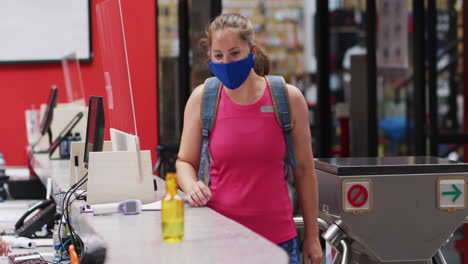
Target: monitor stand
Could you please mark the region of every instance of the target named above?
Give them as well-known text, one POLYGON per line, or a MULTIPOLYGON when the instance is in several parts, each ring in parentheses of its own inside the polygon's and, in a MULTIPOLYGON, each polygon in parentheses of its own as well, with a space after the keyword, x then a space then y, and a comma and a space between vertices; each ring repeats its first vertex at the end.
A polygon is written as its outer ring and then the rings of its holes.
POLYGON ((34 154, 38 154, 49 153, 49 149, 52 144, 52 131, 50 127, 49 127, 47 131, 49 144, 49 148, 41 150, 35 150, 35 148, 40 142, 42 137, 39 139, 37 143, 31 146, 32 151, 34 154))
POLYGON ((142 150, 140 160, 136 151, 89 152, 87 192, 87 202, 89 205, 105 203, 112 203, 119 202, 130 199, 137 199, 141 200, 143 204, 151 203, 156 201, 156 192, 154 191, 151 158, 150 150, 142 150), (138 175, 141 168, 142 175, 138 175))

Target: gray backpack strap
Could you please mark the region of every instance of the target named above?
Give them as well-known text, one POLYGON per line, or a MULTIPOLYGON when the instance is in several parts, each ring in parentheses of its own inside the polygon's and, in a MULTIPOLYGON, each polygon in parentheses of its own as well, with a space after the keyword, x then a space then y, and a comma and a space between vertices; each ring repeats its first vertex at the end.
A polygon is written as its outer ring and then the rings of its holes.
POLYGON ((292 128, 291 125, 291 114, 288 93, 287 94, 286 84, 282 76, 267 75, 266 77, 272 98, 274 108, 276 117, 278 122, 283 129, 283 132, 285 139, 287 155, 287 161, 289 165, 296 166, 297 164, 294 153, 292 140, 291 133, 292 128))
POLYGON ((200 159, 200 163, 198 173, 198 180, 204 181, 208 187, 210 183, 209 172, 210 174, 210 158, 209 147, 210 133, 214 126, 219 99, 221 89, 221 82, 215 77, 211 77, 205 81, 203 97, 201 111, 201 119, 203 128, 202 133, 203 139, 200 159))

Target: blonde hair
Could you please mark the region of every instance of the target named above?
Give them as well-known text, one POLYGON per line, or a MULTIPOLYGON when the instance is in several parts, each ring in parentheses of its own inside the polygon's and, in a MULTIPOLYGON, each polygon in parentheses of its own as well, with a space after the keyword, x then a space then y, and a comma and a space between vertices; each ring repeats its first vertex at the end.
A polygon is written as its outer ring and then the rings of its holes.
MULTIPOLYGON (((208 54, 211 49, 212 33, 218 30, 229 29, 233 31, 238 33, 240 39, 246 42, 249 46, 252 53, 255 42, 253 26, 250 20, 241 15, 237 13, 226 13, 218 16, 209 24, 205 32, 205 37, 201 39, 200 44, 201 46, 207 48, 208 54)), ((266 75, 270 73, 270 60, 264 49, 257 45, 257 49, 255 55, 255 61, 254 70, 258 75, 262 76, 266 75)))

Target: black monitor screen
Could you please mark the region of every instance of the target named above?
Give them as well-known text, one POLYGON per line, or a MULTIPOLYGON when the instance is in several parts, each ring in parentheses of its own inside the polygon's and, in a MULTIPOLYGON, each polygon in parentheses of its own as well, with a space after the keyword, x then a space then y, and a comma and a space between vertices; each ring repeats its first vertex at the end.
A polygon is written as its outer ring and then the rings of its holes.
POLYGON ((90 152, 102 151, 104 140, 105 121, 103 103, 101 96, 90 96, 89 103, 88 116, 86 137, 85 141, 84 160, 84 165, 87 169, 88 165, 89 153, 90 152))
POLYGON ((42 118, 40 127, 41 135, 43 135, 49 130, 53 117, 53 112, 55 107, 57 103, 57 87, 53 85, 50 92, 46 109, 42 118))

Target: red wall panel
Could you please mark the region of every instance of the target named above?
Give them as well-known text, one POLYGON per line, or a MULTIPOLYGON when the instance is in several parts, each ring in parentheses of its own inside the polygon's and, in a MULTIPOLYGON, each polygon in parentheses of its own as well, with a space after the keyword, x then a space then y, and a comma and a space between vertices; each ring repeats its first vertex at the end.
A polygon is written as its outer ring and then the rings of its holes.
MULTIPOLYGON (((27 164, 27 155, 26 150, 27 142, 24 110, 31 108, 34 104, 37 109, 40 104, 46 102, 50 87, 55 84, 59 89, 59 103, 66 100, 63 72, 60 63, 38 63, 34 64, 6 64, 0 65, 0 121, 1 126, 0 139, 0 152, 4 153, 4 157, 8 166, 21 166, 27 164)), ((155 149, 157 145, 157 105, 156 75, 157 71, 156 54, 156 27, 155 0, 142 0, 136 1, 122 0, 122 9, 126 34, 128 52, 138 133, 140 138, 141 149, 152 151, 153 164, 156 158, 155 149)), ((91 0, 91 14, 93 61, 89 63, 80 63, 86 99, 90 95, 99 95, 104 97, 104 106, 108 117, 107 104, 107 98, 101 58, 95 5, 103 0, 91 0)), ((109 139, 109 122, 106 122, 106 139, 109 139)))

